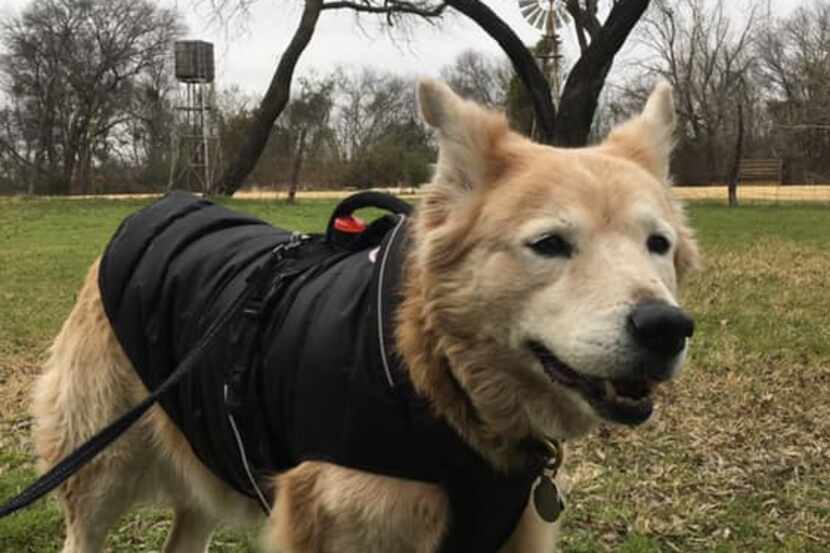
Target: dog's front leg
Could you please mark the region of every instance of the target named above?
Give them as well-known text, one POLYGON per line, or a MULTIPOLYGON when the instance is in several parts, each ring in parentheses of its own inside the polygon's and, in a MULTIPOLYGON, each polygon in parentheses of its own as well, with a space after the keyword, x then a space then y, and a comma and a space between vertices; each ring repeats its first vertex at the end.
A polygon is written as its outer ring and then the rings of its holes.
POLYGON ((276 478, 276 502, 265 532, 266 552, 286 553, 435 553, 445 532, 449 517, 449 504, 445 494, 438 486, 376 475, 319 462, 306 462, 276 478))

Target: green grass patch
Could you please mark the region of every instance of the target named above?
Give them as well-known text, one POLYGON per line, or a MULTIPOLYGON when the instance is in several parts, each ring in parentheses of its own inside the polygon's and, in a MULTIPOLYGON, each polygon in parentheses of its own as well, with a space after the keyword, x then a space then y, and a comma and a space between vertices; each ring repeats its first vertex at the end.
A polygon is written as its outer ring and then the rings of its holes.
MULTIPOLYGON (((91 263, 100 253, 117 228, 122 219, 135 210, 148 204, 148 200, 0 199, 0 280, 3 284, 0 294, 0 312, 5 314, 0 320, 0 355, 31 358, 41 352, 58 329, 73 303, 78 289, 91 263)), ((225 200, 224 204, 251 213, 280 226, 305 232, 323 231, 335 201, 305 201, 294 206, 281 202, 225 200)))
MULTIPOLYGON (((60 542, 54 538, 62 533, 62 518, 53 500, 40 502, 25 511, 0 522, 0 551, 6 552, 35 553, 59 551, 60 542)), ((0 451, 0 498, 8 498, 20 492, 25 484, 33 480, 36 474, 31 466, 31 461, 27 456, 11 451, 0 451)))
POLYGON ((723 205, 703 203, 690 203, 688 209, 693 225, 697 231, 705 249, 709 251, 713 248, 734 250, 768 240, 785 240, 797 243, 819 247, 830 247, 830 235, 827 231, 830 214, 828 207, 816 204, 802 204, 764 205, 748 206, 735 209, 723 205))
MULTIPOLYGON (((812 206, 748 206, 733 210, 720 205, 692 204, 689 213, 705 254, 705 270, 691 277, 683 294, 684 305, 696 316, 697 327, 689 362, 677 382, 663 392, 655 418, 638 430, 603 426, 597 434, 570 446, 567 468, 573 484, 562 532, 565 553, 611 552, 646 553, 670 551, 742 553, 748 551, 794 553, 825 551, 830 539, 830 488, 827 484, 830 444, 830 254, 830 209, 812 206)), ((29 385, 45 349, 69 311, 88 268, 124 217, 150 200, 0 199, 0 488, 0 497, 8 497, 33 478, 25 411, 29 385)), ((56 502, 49 500, 0 523, 0 553, 59 551, 64 532, 56 502)), ((335 201, 303 200, 296 207, 273 201, 225 201, 231 207, 250 212, 284 228, 322 232, 335 201)), ((109 549, 128 553, 160 550, 170 522, 166 513, 146 509, 129 515, 110 537, 109 549)), ((223 531, 214 541, 211 552, 236 553, 256 551, 253 535, 223 531)))

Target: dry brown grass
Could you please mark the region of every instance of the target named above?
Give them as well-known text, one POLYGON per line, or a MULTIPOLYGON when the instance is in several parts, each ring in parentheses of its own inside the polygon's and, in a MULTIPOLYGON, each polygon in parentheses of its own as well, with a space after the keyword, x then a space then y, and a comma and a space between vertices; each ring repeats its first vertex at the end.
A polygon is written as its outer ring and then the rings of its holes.
MULTIPOLYGON (((18 358, 5 358, 0 361, 0 452, 16 451, 30 453, 31 449, 28 438, 31 420, 28 414, 28 407, 33 379, 39 372, 39 365, 26 359, 18 358)), ((0 475, 3 473, 0 467, 0 475)))
MULTIPOLYGON (((738 190, 738 196, 739 202, 807 202, 830 203, 830 185, 820 185, 800 186, 790 185, 782 186, 771 184, 764 185, 739 185, 738 190)), ((679 186, 674 188, 679 197, 685 200, 702 200, 728 202, 728 194, 726 186, 679 186)))

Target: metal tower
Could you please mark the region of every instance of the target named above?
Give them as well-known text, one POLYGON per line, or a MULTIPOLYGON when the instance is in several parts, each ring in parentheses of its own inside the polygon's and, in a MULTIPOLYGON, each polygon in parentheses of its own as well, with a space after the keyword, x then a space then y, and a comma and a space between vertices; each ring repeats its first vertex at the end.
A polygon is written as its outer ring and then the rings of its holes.
POLYGON ((215 69, 213 44, 205 41, 177 41, 175 45, 175 76, 180 85, 177 105, 175 106, 176 120, 173 127, 171 164, 168 189, 183 188, 210 194, 215 173, 221 162, 221 153, 218 134, 214 90, 215 69))
POLYGON ((528 23, 542 33, 543 43, 535 56, 539 58, 542 71, 548 75, 553 104, 558 110, 562 84, 562 43, 559 30, 567 24, 570 17, 567 11, 564 0, 518 0, 518 7, 528 23))

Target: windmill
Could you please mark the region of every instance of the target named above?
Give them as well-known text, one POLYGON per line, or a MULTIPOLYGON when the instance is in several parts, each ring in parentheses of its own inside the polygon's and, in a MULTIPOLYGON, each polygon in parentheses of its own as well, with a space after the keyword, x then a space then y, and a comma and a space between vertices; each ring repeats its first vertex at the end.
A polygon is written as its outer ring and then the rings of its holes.
POLYGON ((564 0, 518 0, 518 6, 523 16, 529 24, 542 33, 542 43, 541 48, 537 49, 537 55, 543 72, 549 75, 553 103, 558 108, 560 94, 562 82, 562 66, 561 39, 558 31, 570 21, 564 0))

